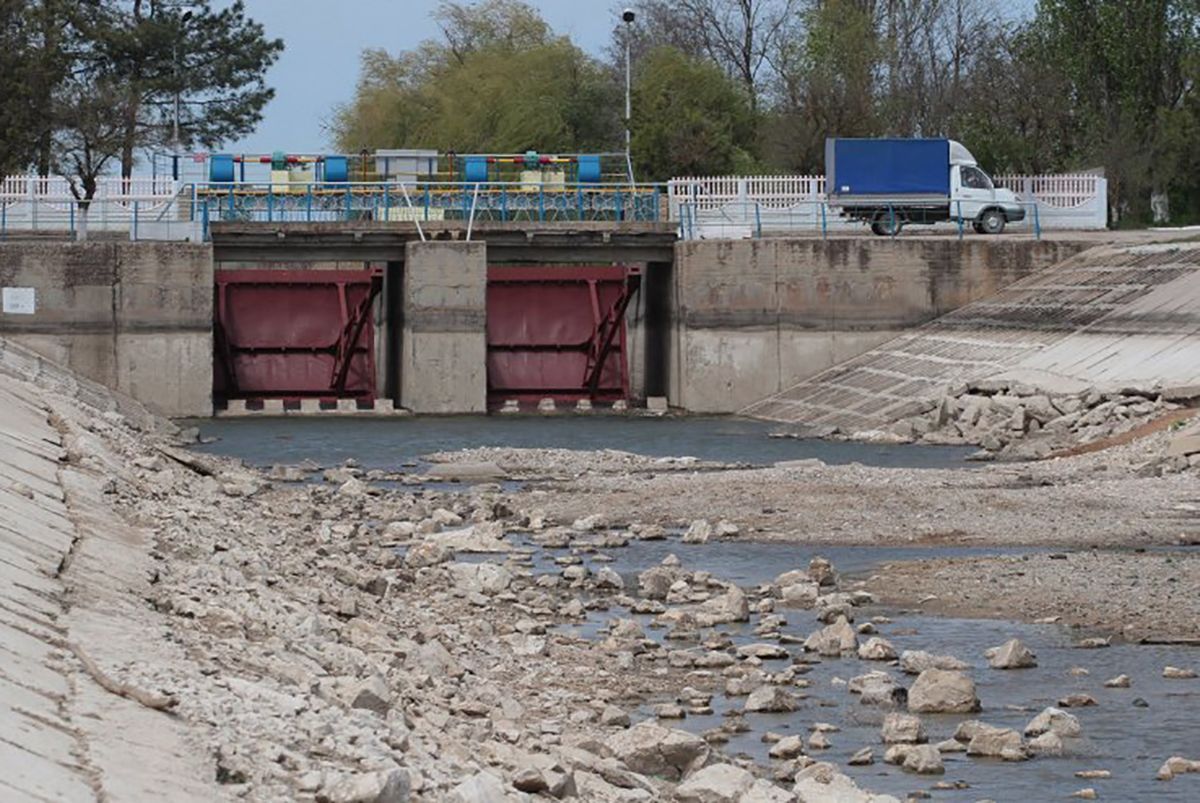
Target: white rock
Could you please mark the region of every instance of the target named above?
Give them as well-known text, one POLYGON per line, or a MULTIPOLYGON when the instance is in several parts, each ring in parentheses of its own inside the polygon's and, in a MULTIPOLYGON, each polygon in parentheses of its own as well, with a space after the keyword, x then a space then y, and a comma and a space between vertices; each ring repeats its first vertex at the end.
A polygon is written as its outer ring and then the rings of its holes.
POLYGON ((1080 735, 1081 727, 1078 718, 1066 711, 1053 707, 1047 707, 1030 721, 1026 726, 1023 733, 1027 736, 1037 736, 1052 731, 1061 737, 1075 737, 1080 735))
POLYGON ((897 659, 897 654, 892 644, 885 639, 880 637, 872 637, 858 647, 858 655, 860 659, 864 660, 887 661, 897 659))
POLYGON ((969 713, 981 709, 973 680, 968 676, 960 672, 935 669, 927 669, 920 674, 908 692, 908 706, 910 711, 916 713, 969 713))
POLYGON ((912 651, 906 650, 900 654, 900 668, 907 674, 919 674, 928 669, 937 669, 951 671, 960 671, 970 669, 969 665, 951 656, 934 655, 924 651, 912 651))
POLYGON ((499 778, 489 773, 481 771, 457 784, 444 799, 449 803, 507 803, 506 788, 504 782, 499 778))
POLYGON ((995 669, 1007 669, 1028 668, 1037 666, 1036 656, 1018 639, 1011 639, 1000 646, 989 649, 985 653, 991 667, 995 669))
POLYGON ((675 800, 681 803, 740 803, 742 797, 754 784, 755 778, 750 772, 733 764, 720 763, 707 766, 694 773, 675 789, 675 800))
POLYGON ((607 748, 632 771, 643 774, 661 776, 670 780, 677 780, 709 755, 708 744, 699 737, 681 730, 665 728, 650 722, 643 722, 633 727, 610 736, 605 743, 607 748))
POLYGON ((408 771, 401 769, 364 773, 336 778, 325 789, 322 796, 331 803, 406 803, 410 800, 411 790, 411 783, 408 771))
POLYGON ((857 635, 854 629, 843 617, 835 622, 811 634, 804 643, 804 648, 809 651, 816 652, 822 656, 835 657, 847 653, 855 652, 857 647, 857 635))
POLYGON ((796 710, 797 704, 795 696, 780 687, 771 685, 764 685, 754 690, 748 697, 744 705, 744 710, 748 712, 790 712, 796 710))
POLYGON ((920 743, 926 741, 926 737, 922 721, 919 716, 896 712, 892 712, 885 715, 881 730, 882 741, 887 744, 900 743, 920 743))

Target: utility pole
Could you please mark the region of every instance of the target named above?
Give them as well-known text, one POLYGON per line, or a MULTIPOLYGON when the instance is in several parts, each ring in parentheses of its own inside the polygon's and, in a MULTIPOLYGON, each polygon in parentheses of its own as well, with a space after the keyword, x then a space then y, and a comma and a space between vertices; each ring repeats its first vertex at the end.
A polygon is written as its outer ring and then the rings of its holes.
POLYGON ((180 177, 181 138, 180 131, 181 101, 179 53, 179 41, 185 33, 187 24, 192 18, 193 14, 192 10, 186 10, 179 18, 179 24, 173 42, 173 79, 174 89, 173 112, 172 149, 172 179, 178 181, 180 177))
POLYGON ((625 24, 625 111, 624 117, 625 125, 625 153, 628 173, 631 185, 634 181, 631 154, 631 55, 632 25, 636 17, 635 12, 630 8, 626 8, 622 14, 622 19, 625 24))

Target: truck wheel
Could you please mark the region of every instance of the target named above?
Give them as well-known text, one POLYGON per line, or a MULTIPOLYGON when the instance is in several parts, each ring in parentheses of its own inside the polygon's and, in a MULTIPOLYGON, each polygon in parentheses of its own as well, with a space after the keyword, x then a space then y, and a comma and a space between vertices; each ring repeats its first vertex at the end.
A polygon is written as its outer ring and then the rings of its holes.
POLYGON ((1006 219, 1003 213, 997 209, 988 209, 983 212, 980 217, 978 222, 978 226, 982 233, 998 235, 1004 231, 1006 219))
POLYGON ((872 221, 871 228, 873 233, 879 236, 891 236, 899 234, 904 225, 904 221, 900 217, 886 213, 881 213, 872 221))
POLYGON ((985 230, 983 227, 982 223, 977 220, 972 223, 974 231, 978 234, 984 234, 985 230))

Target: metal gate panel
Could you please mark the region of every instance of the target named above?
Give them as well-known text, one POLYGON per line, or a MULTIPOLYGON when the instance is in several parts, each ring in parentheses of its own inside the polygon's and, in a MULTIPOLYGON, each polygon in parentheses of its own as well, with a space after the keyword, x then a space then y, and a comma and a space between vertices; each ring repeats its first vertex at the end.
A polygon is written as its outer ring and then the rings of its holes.
POLYGON ((241 398, 352 397, 373 398, 375 394, 374 334, 372 305, 382 281, 380 272, 308 270, 218 270, 215 277, 213 394, 218 399, 241 398))
POLYGON ((607 401, 627 398, 629 391, 625 311, 640 283, 640 268, 623 266, 538 266, 534 267, 490 266, 488 270, 487 305, 487 362, 489 401, 494 405, 508 399, 534 400, 547 397, 568 401, 586 398, 607 401))

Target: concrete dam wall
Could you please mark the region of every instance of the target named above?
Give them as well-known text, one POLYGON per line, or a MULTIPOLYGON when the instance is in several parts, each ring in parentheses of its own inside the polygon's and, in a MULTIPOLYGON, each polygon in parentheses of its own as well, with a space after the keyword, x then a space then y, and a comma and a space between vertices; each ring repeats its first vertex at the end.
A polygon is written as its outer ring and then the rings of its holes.
POLYGON ((1124 387, 1161 388, 1173 395, 1194 395, 1186 389, 1200 385, 1200 243, 1095 247, 1057 266, 1033 273, 985 299, 970 303, 924 326, 744 408, 746 414, 779 422, 835 426, 847 432, 875 429, 912 414, 913 403, 939 399, 950 387, 983 380, 1020 382, 1052 392, 1073 393, 1089 387, 1112 392, 1124 387))
MULTIPOLYGON (((305 261, 292 238, 275 238, 288 249, 273 257, 266 240, 251 251, 162 243, 0 244, 0 286, 19 292, 0 314, 0 335, 169 416, 211 415, 215 396, 229 393, 215 382, 228 365, 232 329, 214 326, 218 277, 282 267, 296 284, 330 284, 330 259, 344 272, 382 276, 370 323, 356 348, 371 343, 371 366, 374 395, 416 412, 473 413, 496 407, 508 391, 493 385, 490 364, 499 349, 523 349, 506 364, 522 361, 531 377, 552 353, 577 352, 582 377, 585 356, 612 388, 624 372, 625 394, 633 402, 664 395, 673 407, 704 413, 733 413, 859 355, 1080 252, 1087 243, 1069 240, 1037 241, 999 238, 793 239, 682 242, 655 250, 613 239, 611 252, 590 232, 561 231, 541 247, 536 236, 519 248, 506 240, 397 242, 388 251, 364 236, 363 260, 355 263, 352 237, 336 253, 313 250, 305 261), (612 338, 595 335, 608 305, 576 301, 570 313, 559 309, 542 324, 541 334, 525 332, 516 343, 493 342, 488 301, 493 271, 531 268, 548 283, 574 283, 582 293, 615 263, 641 278, 612 338), (594 345, 607 341, 614 350, 599 359, 578 342, 590 329, 594 345), (564 244, 574 235, 590 237, 572 262, 564 244)), ((270 316, 236 339, 234 359, 257 360, 268 379, 276 365, 303 351, 323 355, 311 378, 326 383, 338 341, 297 292, 242 306, 243 319, 270 316)), ((534 285, 529 308, 553 304, 566 295, 540 294, 534 285)), ((513 317, 510 333, 527 324, 513 317)))
POLYGON ((158 412, 174 416, 211 415, 213 265, 212 250, 206 246, 169 243, 88 243, 0 243, 0 285, 8 298, 0 318, 1 335, 82 376, 133 397, 158 412))
POLYGON ((988 297, 1013 282, 1080 252, 1087 245, 1074 241, 1021 241, 999 238, 811 239, 688 241, 677 244, 673 288, 671 403, 693 412, 730 413, 887 342, 901 334, 971 302, 988 297))

